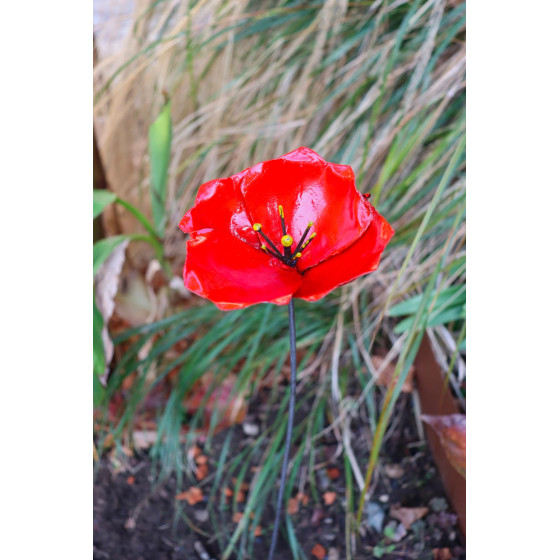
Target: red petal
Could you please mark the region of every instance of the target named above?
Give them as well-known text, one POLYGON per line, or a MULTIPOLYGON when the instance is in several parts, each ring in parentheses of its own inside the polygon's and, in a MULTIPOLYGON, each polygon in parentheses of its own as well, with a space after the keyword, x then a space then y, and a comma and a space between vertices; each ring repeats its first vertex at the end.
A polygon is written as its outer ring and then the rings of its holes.
POLYGON ((337 287, 347 283, 361 275, 371 272, 377 269, 382 252, 394 233, 393 229, 381 215, 374 211, 374 218, 364 235, 344 251, 326 260, 318 265, 304 271, 303 284, 293 296, 310 301, 316 301, 337 287))
POLYGON ((365 232, 372 220, 374 213, 371 206, 356 189, 352 169, 348 166, 329 163, 308 148, 300 148, 277 159, 264 162, 233 177, 243 195, 252 223, 261 223, 265 234, 281 248, 280 242, 282 232, 278 206, 283 206, 288 232, 297 244, 309 222, 314 222, 310 233, 318 233, 316 237, 303 254, 299 265, 305 268, 316 264, 348 247, 365 232))
POLYGON ((257 234, 254 232, 243 202, 242 196, 231 177, 209 181, 199 188, 194 206, 184 216, 179 225, 180 229, 185 233, 191 233, 198 230, 211 229, 227 232, 258 248, 260 244, 257 234))
POLYGON ((270 302, 278 304, 288 304, 293 294, 301 285, 302 277, 295 269, 291 269, 273 258, 224 232, 213 230, 195 232, 187 243, 187 256, 184 269, 184 281, 186 288, 203 297, 210 299, 221 309, 236 309, 263 302, 270 302))

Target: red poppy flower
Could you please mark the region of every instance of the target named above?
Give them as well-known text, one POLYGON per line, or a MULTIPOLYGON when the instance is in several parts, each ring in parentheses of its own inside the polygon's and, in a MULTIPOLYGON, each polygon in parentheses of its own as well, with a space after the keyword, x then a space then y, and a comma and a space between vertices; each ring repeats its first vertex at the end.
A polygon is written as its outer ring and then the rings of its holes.
POLYGON ((377 268, 381 254, 394 232, 390 225, 356 189, 352 167, 327 162, 311 149, 302 147, 279 158, 260 163, 228 178, 209 181, 200 187, 194 207, 185 214, 179 225, 182 231, 189 234, 183 280, 187 289, 214 302, 220 309, 229 310, 264 302, 287 305, 293 296, 309 301, 318 300, 337 287, 377 268))

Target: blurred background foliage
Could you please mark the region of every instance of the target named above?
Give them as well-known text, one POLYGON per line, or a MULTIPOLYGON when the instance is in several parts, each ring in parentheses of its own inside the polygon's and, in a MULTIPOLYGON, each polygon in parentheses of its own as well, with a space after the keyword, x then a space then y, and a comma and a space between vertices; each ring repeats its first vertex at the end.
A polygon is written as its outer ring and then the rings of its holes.
MULTIPOLYGON (((342 426, 359 413, 371 427, 369 464, 356 466, 350 441, 341 441, 349 468, 349 485, 366 490, 399 393, 409 373, 423 335, 427 335, 457 397, 464 407, 465 350, 465 3, 451 0, 289 1, 172 0, 107 2, 96 0, 94 38, 94 208, 94 384, 97 451, 110 447, 120 452, 148 445, 166 473, 175 472, 179 479, 193 475, 187 455, 190 440, 203 430, 210 445, 215 432, 243 419, 251 400, 261 391, 271 392, 265 412, 267 429, 234 461, 221 461, 213 489, 225 474, 244 472, 252 461, 261 467, 253 480, 244 515, 234 535, 223 541, 228 555, 237 547, 250 550, 249 522, 257 524, 280 467, 287 401, 284 379, 288 365, 287 309, 265 304, 227 314, 184 290, 181 281, 185 238, 176 226, 202 184, 306 145, 328 160, 353 166, 359 191, 372 193, 372 201, 397 231, 377 270, 313 304, 296 301, 300 402, 311 399, 305 417, 298 423, 287 496, 291 494, 302 463, 313 473, 313 441, 322 431, 342 426), (381 369, 395 364, 394 382, 387 387, 376 385, 381 369)), ((357 498, 346 507, 359 510, 357 498)))

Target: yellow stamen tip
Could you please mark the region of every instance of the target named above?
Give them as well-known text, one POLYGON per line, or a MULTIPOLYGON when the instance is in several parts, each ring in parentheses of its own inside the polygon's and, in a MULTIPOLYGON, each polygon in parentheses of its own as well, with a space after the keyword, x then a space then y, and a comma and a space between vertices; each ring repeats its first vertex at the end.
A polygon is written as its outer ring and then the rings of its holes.
POLYGON ((265 244, 262 244, 261 247, 262 250, 267 251, 267 248, 265 244))
POLYGON ((293 243, 293 239, 290 235, 286 235, 281 238, 281 244, 285 247, 290 247, 293 243))
POLYGON ((295 257, 297 258, 301 258, 302 257, 302 253, 301 252, 297 252, 299 253, 296 253, 295 257))
POLYGON ((310 239, 312 239, 316 237, 317 233, 313 233, 312 235, 311 233, 310 239))
POLYGON ((308 226, 310 229, 313 225, 313 222, 310 221, 308 224, 308 226))
POLYGON ((282 205, 279 205, 278 207, 279 213, 282 218, 284 218, 284 213, 282 205))
POLYGON ((253 226, 254 231, 260 231, 262 227, 263 226, 259 223, 255 223, 253 226))

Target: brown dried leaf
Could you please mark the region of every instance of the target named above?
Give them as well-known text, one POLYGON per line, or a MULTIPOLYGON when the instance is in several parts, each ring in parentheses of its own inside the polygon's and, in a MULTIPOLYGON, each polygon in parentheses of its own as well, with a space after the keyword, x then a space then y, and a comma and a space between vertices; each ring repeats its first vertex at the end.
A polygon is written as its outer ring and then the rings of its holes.
POLYGON ((327 475, 330 480, 334 480, 340 477, 340 471, 338 468, 335 467, 327 469, 327 475))
POLYGON ((288 502, 287 508, 287 512, 289 515, 293 515, 298 512, 299 508, 299 501, 297 497, 295 498, 290 498, 288 502))
POLYGON ((461 414, 452 414, 450 415, 421 415, 422 420, 430 425, 436 431, 448 459, 457 471, 466 479, 466 416, 461 414))
POLYGON ((239 523, 241 520, 243 516, 243 513, 241 512, 236 512, 233 516, 233 518, 232 518, 235 523, 239 523))
POLYGON ((133 485, 135 481, 135 477, 131 475, 132 476, 128 476, 126 481, 128 485, 133 485))
POLYGON ((260 526, 258 525, 257 525, 253 532, 255 537, 261 536, 262 534, 262 530, 260 526))
POLYGON ((432 549, 433 559, 436 560, 450 560, 452 559, 452 555, 449 548, 445 547, 447 548, 438 548, 432 549))
POLYGON ((186 491, 179 494, 175 496, 175 499, 180 501, 185 499, 188 503, 188 504, 192 506, 204 500, 203 495, 201 488, 195 487, 191 487, 186 491))
POLYGON ((105 360, 107 365, 104 373, 100 378, 102 385, 106 385, 107 376, 109 372, 109 365, 113 357, 114 351, 114 346, 108 331, 108 323, 114 311, 115 305, 115 297, 117 293, 119 285, 119 280, 125 259, 125 252, 130 240, 125 240, 116 247, 99 269, 96 275, 94 284, 96 304, 101 314, 103 321, 102 337, 105 355, 105 360))
POLYGON ((209 469, 207 464, 201 464, 203 465, 199 465, 195 472, 195 476, 198 481, 200 481, 204 479, 208 474, 209 469))
POLYGON ((317 558, 319 560, 324 560, 324 559, 326 555, 326 550, 323 546, 318 543, 317 544, 316 543, 311 551, 311 554, 317 558))
POLYGON ((195 414, 200 408, 204 408, 204 430, 210 426, 211 419, 216 410, 220 419, 216 427, 216 431, 224 429, 243 421, 246 415, 248 405, 246 397, 247 391, 240 393, 236 388, 237 377, 230 373, 212 392, 205 403, 206 395, 212 386, 216 376, 211 372, 207 372, 199 379, 194 388, 183 401, 183 404, 188 413, 195 414))
POLYGON ((157 300, 152 288, 148 285, 144 276, 135 269, 131 269, 122 273, 126 282, 121 282, 121 288, 117 293, 115 297, 115 313, 122 319, 134 327, 142 325, 155 320, 155 316, 157 313, 157 300))
POLYGON ((403 525, 408 532, 412 524, 416 521, 420 519, 424 516, 429 512, 429 508, 425 507, 411 508, 400 507, 392 506, 390 510, 390 517, 399 520, 403 525))
MULTIPOLYGON (((377 371, 379 377, 375 380, 375 384, 388 387, 396 383, 396 379, 394 378, 395 370, 395 365, 390 362, 382 369, 380 369, 385 359, 384 357, 374 355, 371 356, 372 362, 377 371)), ((412 366, 409 371, 403 385, 402 390, 403 393, 412 393, 413 389, 414 366, 412 366)))
POLYGON ((104 439, 102 446, 104 449, 108 449, 113 447, 114 445, 114 438, 113 434, 109 433, 104 439))
POLYGON ((326 492, 323 494, 323 498, 326 505, 329 505, 333 504, 336 499, 337 496, 335 492, 326 492))
POLYGON ((307 506, 309 501, 309 497, 303 493, 298 493, 296 496, 297 500, 304 506, 307 506))

